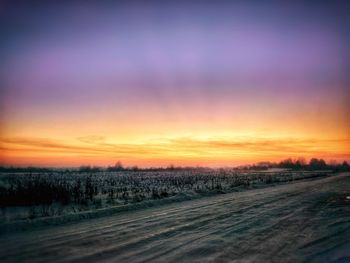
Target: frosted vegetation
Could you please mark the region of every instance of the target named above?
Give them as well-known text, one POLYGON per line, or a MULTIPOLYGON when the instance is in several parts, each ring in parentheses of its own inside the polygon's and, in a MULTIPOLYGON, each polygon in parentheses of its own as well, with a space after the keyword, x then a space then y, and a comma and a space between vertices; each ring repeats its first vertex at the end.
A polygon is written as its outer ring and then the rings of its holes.
POLYGON ((27 172, 0 172, 0 203, 1 209, 0 218, 1 222, 57 216, 117 207, 135 207, 141 203, 160 203, 160 200, 180 201, 186 199, 191 199, 209 195, 233 192, 303 179, 319 177, 331 174, 331 171, 296 171, 276 168, 262 171, 223 169, 191 169, 148 171, 137 170, 111 171, 67 171, 27 172))

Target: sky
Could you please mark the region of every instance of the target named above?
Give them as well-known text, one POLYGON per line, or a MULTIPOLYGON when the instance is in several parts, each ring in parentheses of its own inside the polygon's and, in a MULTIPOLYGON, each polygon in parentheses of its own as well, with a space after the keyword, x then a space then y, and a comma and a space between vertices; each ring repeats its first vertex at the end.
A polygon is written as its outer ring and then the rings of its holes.
POLYGON ((32 3, 3 1, 0 6, 0 165, 76 166, 81 165, 109 165, 119 161, 126 165, 137 165, 142 167, 176 165, 232 166, 265 161, 278 161, 285 158, 314 157, 337 161, 350 160, 350 75, 350 20, 347 1, 232 1, 147 1, 86 2, 77 1, 54 3, 36 1, 32 3))

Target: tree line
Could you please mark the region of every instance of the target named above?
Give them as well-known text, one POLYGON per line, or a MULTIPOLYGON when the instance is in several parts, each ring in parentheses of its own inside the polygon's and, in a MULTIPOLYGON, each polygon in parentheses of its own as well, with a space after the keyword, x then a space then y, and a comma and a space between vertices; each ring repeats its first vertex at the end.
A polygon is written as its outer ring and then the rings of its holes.
POLYGON ((349 171, 350 167, 347 161, 343 161, 342 163, 338 163, 334 161, 329 163, 328 164, 324 159, 312 158, 307 162, 305 158, 298 158, 296 159, 288 158, 277 163, 265 162, 261 162, 255 165, 249 167, 250 170, 259 169, 261 170, 271 168, 281 168, 295 170, 322 170, 343 171, 349 171))
MULTIPOLYGON (((81 166, 78 168, 54 168, 32 167, 22 167, 4 166, 0 166, 0 172, 25 172, 36 173, 57 171, 57 170, 65 172, 75 171, 83 173, 109 172, 132 171, 192 171, 201 171, 216 170, 208 167, 193 167, 185 166, 187 167, 170 165, 166 167, 156 167, 142 168, 135 166, 126 167, 119 161, 114 165, 105 167, 85 165, 81 166)), ((256 164, 237 167, 236 169, 263 170, 271 168, 282 168, 296 170, 321 170, 344 171, 350 171, 350 167, 347 161, 344 161, 340 163, 334 162, 327 163, 324 159, 312 158, 307 162, 305 158, 296 158, 298 159, 287 158, 277 163, 273 162, 260 162, 256 164)))

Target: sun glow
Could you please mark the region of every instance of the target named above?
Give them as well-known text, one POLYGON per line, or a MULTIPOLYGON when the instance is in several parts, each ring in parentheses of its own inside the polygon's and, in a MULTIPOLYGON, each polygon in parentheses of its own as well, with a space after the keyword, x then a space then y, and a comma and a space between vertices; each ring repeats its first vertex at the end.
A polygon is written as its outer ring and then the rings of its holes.
POLYGON ((183 10, 182 5, 174 3, 173 9, 150 4, 146 10, 120 3, 113 13, 103 4, 97 8, 89 7, 77 16, 71 16, 73 8, 69 4, 53 10, 47 15, 44 10, 27 9, 20 20, 16 10, 5 12, 3 18, 11 30, 6 32, 0 49, 1 63, 0 108, 0 163, 6 165, 43 165, 68 166, 84 164, 107 165, 119 160, 128 165, 151 166, 174 164, 215 166, 244 164, 249 162, 281 160, 286 157, 314 157, 338 160, 349 159, 349 124, 348 37, 343 35, 344 23, 336 17, 332 21, 318 17, 325 10, 302 9, 271 11, 240 3, 198 6, 189 4, 183 10), (40 23, 25 23, 29 20, 40 23))

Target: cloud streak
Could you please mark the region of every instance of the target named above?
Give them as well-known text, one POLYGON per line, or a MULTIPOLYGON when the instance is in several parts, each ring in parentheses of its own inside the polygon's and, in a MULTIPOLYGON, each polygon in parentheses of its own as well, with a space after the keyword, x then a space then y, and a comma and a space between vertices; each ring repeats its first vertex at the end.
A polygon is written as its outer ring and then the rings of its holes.
POLYGON ((65 157, 66 165, 78 162, 79 156, 83 159, 89 157, 93 163, 95 159, 97 163, 104 159, 106 164, 111 160, 124 159, 131 162, 141 161, 138 165, 143 165, 154 160, 165 165, 170 161, 177 161, 196 164, 206 161, 212 161, 227 165, 231 163, 264 160, 277 160, 286 157, 295 157, 299 156, 312 157, 312 156, 333 159, 350 159, 349 149, 350 139, 340 139, 328 140, 281 138, 274 139, 256 138, 235 139, 223 138, 195 139, 190 137, 168 138, 160 139, 158 143, 154 141, 147 141, 140 143, 117 143, 107 142, 109 139, 101 136, 89 136, 87 137, 79 137, 72 143, 58 141, 46 138, 5 138, 1 140, 1 149, 3 162, 10 163, 19 159, 26 160, 31 156, 35 156, 39 159, 59 157, 65 157))

